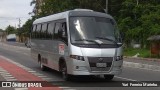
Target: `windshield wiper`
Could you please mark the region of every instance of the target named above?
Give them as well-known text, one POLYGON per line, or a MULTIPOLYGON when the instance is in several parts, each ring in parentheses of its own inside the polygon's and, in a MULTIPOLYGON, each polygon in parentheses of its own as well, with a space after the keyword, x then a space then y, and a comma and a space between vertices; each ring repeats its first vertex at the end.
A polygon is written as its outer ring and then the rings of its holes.
POLYGON ((98 43, 98 42, 94 40, 84 39, 78 39, 74 41, 82 41, 93 42, 97 44, 98 45, 100 45, 100 43, 98 43))
POLYGON ((120 45, 115 41, 111 39, 103 37, 96 37, 97 39, 101 39, 106 40, 112 42, 118 46, 120 45))

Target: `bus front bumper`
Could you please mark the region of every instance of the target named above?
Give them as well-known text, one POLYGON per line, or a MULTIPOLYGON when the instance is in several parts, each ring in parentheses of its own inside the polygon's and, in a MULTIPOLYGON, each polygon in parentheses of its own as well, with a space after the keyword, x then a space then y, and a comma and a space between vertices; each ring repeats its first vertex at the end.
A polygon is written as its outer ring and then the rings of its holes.
POLYGON ((122 72, 122 68, 114 68, 109 71, 95 71, 81 70, 75 70, 68 73, 71 75, 117 75, 121 73, 122 72))

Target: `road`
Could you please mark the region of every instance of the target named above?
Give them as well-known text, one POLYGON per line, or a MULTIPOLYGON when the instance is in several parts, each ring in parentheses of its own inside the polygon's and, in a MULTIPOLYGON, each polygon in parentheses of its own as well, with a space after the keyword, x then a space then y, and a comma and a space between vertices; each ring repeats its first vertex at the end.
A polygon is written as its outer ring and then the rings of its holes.
POLYGON ((117 82, 124 81, 137 81, 137 82, 141 81, 145 82, 146 81, 160 81, 160 72, 148 70, 132 68, 130 67, 123 67, 123 71, 121 75, 115 76, 115 78, 111 81, 105 81, 104 79, 97 77, 88 77, 84 76, 80 77, 74 77, 76 78, 72 81, 64 81, 61 76, 61 74, 53 70, 43 71, 41 71, 37 62, 33 60, 30 56, 30 49, 13 48, 11 47, 0 46, 0 56, 6 57, 7 58, 14 62, 16 62, 24 66, 30 70, 32 70, 29 72, 36 72, 36 75, 41 75, 41 79, 42 78, 44 79, 42 80, 51 81, 52 84, 55 84, 58 80, 58 82, 62 82, 66 84, 68 84, 64 87, 59 87, 65 90, 143 90, 141 89, 150 90, 160 90, 160 88, 158 87, 104 87, 107 85, 113 85, 117 83, 117 82))
POLYGON ((3 43, 14 46, 26 47, 24 43, 16 42, 12 41, 14 42, 3 42, 3 43))

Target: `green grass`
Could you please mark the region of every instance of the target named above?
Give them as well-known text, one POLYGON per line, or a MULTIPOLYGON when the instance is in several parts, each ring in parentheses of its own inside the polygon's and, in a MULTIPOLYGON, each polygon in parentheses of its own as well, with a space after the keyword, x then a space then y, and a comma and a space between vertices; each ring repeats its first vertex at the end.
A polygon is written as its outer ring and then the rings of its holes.
POLYGON ((146 58, 150 57, 150 50, 148 49, 137 49, 131 48, 127 48, 125 49, 124 50, 124 56, 133 56, 137 54, 137 53, 141 54, 137 57, 141 57, 146 58))

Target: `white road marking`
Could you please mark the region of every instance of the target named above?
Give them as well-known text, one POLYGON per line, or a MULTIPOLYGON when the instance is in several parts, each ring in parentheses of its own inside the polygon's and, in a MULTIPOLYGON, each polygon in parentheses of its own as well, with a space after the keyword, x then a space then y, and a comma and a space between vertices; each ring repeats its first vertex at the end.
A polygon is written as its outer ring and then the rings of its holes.
POLYGON ((5 81, 17 81, 17 79, 8 79, 5 81))
POLYGON ((73 89, 69 88, 70 89, 63 89, 66 90, 75 90, 77 89, 73 89))
POLYGON ((67 89, 71 87, 58 87, 62 89, 67 89))
POLYGON ((28 88, 15 88, 15 90, 28 90, 28 88))
POLYGON ((44 75, 36 72, 33 72, 35 73, 31 73, 37 76, 41 76, 44 75))
POLYGON ((0 72, 0 74, 3 74, 1 75, 5 74, 6 75, 10 73, 6 72, 0 72))
POLYGON ((37 76, 41 78, 46 78, 48 76, 37 76))
POLYGON ((32 71, 34 70, 30 71, 27 71, 31 73, 35 72, 37 71, 32 71))
POLYGON ((114 77, 116 78, 123 79, 129 81, 137 81, 139 80, 130 79, 117 76, 114 77))
POLYGON ((5 79, 14 79, 16 77, 5 77, 5 79))
POLYGON ((43 78, 41 79, 48 80, 53 80, 53 78, 43 78))
POLYGON ((14 77, 10 74, 4 76, 8 77, 14 77))

